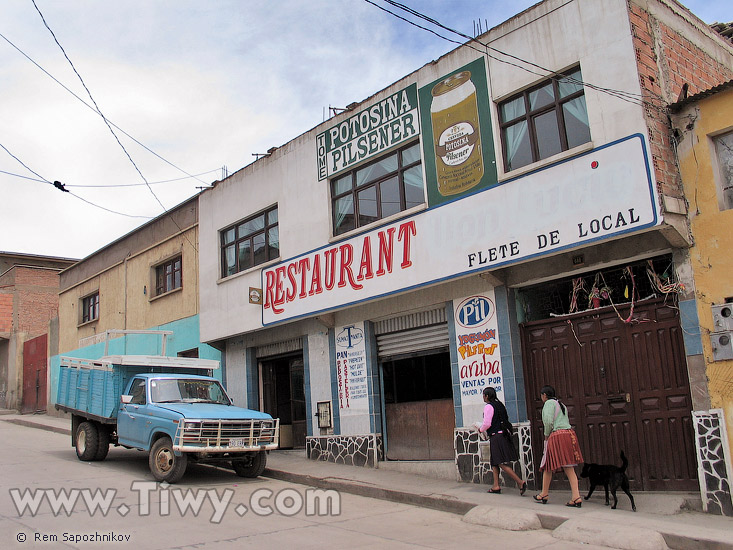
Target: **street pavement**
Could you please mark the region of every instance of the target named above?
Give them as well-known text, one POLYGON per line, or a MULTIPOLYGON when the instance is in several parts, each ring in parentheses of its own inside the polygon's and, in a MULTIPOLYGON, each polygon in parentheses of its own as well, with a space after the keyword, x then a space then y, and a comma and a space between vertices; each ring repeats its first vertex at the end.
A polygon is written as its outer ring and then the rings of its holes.
MULTIPOLYGON (((579 509, 563 506, 570 496, 567 491, 550 491, 550 503, 543 505, 534 502, 529 491, 522 497, 516 488, 504 487, 501 495, 487 494, 487 486, 433 478, 389 470, 350 466, 306 459, 303 451, 274 451, 269 454, 265 477, 324 489, 449 512, 462 516, 464 523, 511 530, 518 534, 541 530, 549 533, 556 539, 576 544, 635 550, 677 549, 682 550, 733 550, 733 518, 717 516, 700 511, 699 495, 694 493, 638 492, 634 494, 638 512, 632 512, 627 496, 620 493, 617 511, 605 506, 603 491, 598 492, 579 509)), ((46 415, 0 414, 0 420, 35 428, 69 434, 70 420, 46 415)), ((584 486, 581 480, 581 495, 584 486)))

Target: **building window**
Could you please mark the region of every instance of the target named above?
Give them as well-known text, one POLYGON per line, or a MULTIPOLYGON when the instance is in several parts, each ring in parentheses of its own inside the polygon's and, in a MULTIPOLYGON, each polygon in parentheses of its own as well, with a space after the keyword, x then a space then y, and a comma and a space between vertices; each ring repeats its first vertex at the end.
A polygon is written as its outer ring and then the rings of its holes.
POLYGON ((155 295, 157 296, 182 287, 182 256, 177 257, 155 267, 156 277, 156 286, 155 295))
POLYGON ((504 165, 507 172, 546 158, 590 141, 590 132, 580 68, 575 68, 560 74, 520 93, 498 104, 500 120, 504 165))
POLYGON ((279 244, 278 211, 276 206, 246 219, 221 231, 221 248, 222 276, 226 277, 279 257, 279 244))
POLYGON ((86 323, 98 319, 99 315, 99 291, 82 299, 82 323, 86 323))
POLYGON ((733 132, 729 132, 713 138, 719 168, 721 196, 720 206, 721 210, 733 209, 733 132))
POLYGON ((334 235, 338 235, 366 225, 421 204, 425 203, 419 142, 402 148, 367 165, 356 169, 331 181, 331 191, 334 235))

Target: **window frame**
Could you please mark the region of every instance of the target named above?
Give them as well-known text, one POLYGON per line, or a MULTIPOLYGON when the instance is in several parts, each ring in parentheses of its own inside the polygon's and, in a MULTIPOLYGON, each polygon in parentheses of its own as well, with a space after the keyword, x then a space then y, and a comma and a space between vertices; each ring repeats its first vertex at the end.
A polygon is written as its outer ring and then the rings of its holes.
POLYGON ((556 73, 552 76, 507 97, 496 103, 502 152, 502 158, 505 174, 521 169, 571 149, 591 142, 590 123, 588 123, 588 141, 570 147, 568 143, 567 128, 563 111, 563 106, 579 98, 583 98, 587 115, 587 104, 585 100, 585 86, 582 82, 582 72, 579 64, 570 68, 556 73), (532 160, 520 166, 510 166, 507 149, 506 129, 522 122, 526 123, 530 144, 530 149, 532 160), (555 112, 560 142, 560 151, 543 157, 540 152, 535 122, 540 116, 555 112), (532 110, 530 100, 530 94, 546 87, 551 82, 554 100, 532 110), (559 86, 561 80, 570 76, 579 71, 581 80, 580 89, 561 98, 559 86), (523 97, 524 113, 510 120, 504 120, 502 110, 503 106, 519 99, 523 97))
POLYGON ((422 205, 426 205, 424 177, 424 166, 420 141, 414 141, 391 150, 371 161, 339 174, 329 179, 329 189, 331 208, 331 228, 333 237, 338 237, 363 228, 422 205), (422 203, 407 207, 406 190, 404 174, 419 165, 420 168, 422 203), (395 154, 397 158, 397 169, 361 183, 357 185, 357 173, 384 160, 395 154), (400 202, 398 211, 384 215, 381 189, 381 185, 395 177, 396 175, 400 202), (376 218, 366 223, 360 223, 359 194, 370 188, 374 188, 376 197, 376 218), (350 196, 352 198, 354 226, 340 231, 336 225, 338 212, 337 201, 350 196), (403 152, 417 146, 417 160, 409 163, 403 163, 403 152), (336 194, 335 189, 336 183, 342 181, 349 176, 351 180, 349 189, 336 194))
POLYGON ((80 324, 84 324, 99 320, 100 300, 99 290, 98 290, 88 295, 81 298, 81 320, 80 324))
POLYGON ((277 259, 280 257, 280 247, 279 218, 278 205, 275 204, 227 226, 219 231, 220 262, 221 278, 227 278, 277 259), (240 244, 249 240, 251 264, 245 267, 240 267, 240 257, 238 251, 240 244), (255 220, 261 216, 264 216, 264 226, 245 235, 239 235, 239 227, 255 220), (259 235, 264 235, 265 259, 256 262, 254 240, 259 235), (234 245, 235 258, 234 269, 233 273, 228 273, 226 250, 234 245), (270 231, 277 227, 278 235, 277 248, 270 246, 270 231), (234 229, 234 240, 226 241, 226 234, 234 229), (272 212, 276 214, 274 223, 270 222, 272 212), (273 249, 277 253, 272 255, 273 249))
POLYGON ((182 288, 183 286, 183 272, 182 253, 164 261, 154 266, 154 293, 153 297, 158 297, 182 288), (172 285, 169 289, 167 283, 169 275, 172 280, 172 285), (172 268, 170 274, 165 272, 168 267, 172 268), (176 287, 176 273, 178 273, 178 279, 179 283, 176 287), (175 267, 178 262, 178 268, 175 267))

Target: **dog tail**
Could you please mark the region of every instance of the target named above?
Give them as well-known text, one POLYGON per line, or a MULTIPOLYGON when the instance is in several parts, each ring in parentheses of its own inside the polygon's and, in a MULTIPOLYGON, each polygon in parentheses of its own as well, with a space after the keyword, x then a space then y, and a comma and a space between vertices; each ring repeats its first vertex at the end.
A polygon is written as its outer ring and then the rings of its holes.
POLYGON ((620 456, 622 461, 622 465, 620 469, 620 470, 623 474, 626 470, 628 465, 628 461, 622 449, 621 453, 620 451, 620 456))

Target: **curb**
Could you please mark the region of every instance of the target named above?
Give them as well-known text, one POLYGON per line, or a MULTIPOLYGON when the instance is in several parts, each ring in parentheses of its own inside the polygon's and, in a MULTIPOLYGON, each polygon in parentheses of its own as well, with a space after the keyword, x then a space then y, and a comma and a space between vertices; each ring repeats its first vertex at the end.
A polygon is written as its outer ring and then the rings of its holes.
POLYGON ((341 491, 351 494, 428 508, 463 515, 476 506, 476 504, 462 501, 446 496, 419 495, 407 492, 376 487, 334 478, 322 478, 304 474, 298 474, 279 470, 265 469, 262 476, 274 479, 312 486, 325 489, 332 489, 341 491))
POLYGON ((14 424, 23 426, 28 427, 36 428, 61 434, 66 435, 71 435, 71 430, 67 428, 63 428, 35 422, 30 421, 22 419, 3 419, 3 421, 14 424))

